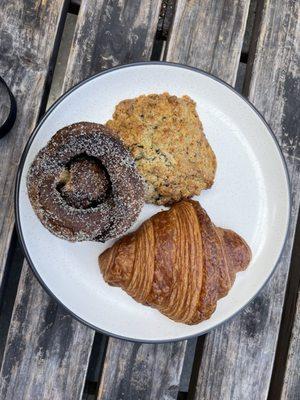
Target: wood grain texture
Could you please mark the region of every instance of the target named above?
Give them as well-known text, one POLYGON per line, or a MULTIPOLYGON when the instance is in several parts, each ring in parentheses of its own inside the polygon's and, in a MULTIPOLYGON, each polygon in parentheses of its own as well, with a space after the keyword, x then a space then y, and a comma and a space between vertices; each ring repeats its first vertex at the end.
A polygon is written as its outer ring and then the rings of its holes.
POLYGON ((281 396, 281 400, 298 400, 300 393, 300 341, 300 291, 298 295, 297 305, 292 334, 290 341, 290 345, 288 353, 288 357, 287 361, 284 381, 281 396))
MULTIPOLYGON (((93 332, 70 317, 44 292, 25 263, 20 280, 0 372, 0 399, 7 399, 76 399, 80 399, 93 338, 93 332)), ((15 18, 18 22, 18 26, 13 26, 13 17, 7 20, 8 28, 14 29, 12 43, 18 50, 14 59, 15 54, 2 53, 1 66, 6 65, 6 76, 10 77, 13 90, 17 97, 19 105, 18 121, 14 129, 9 135, 6 143, 1 141, 7 158, 0 159, 0 163, 6 160, 7 164, 4 177, 6 183, 12 187, 13 183, 15 168, 11 169, 11 159, 15 160, 13 166, 17 166, 23 145, 34 126, 38 117, 42 95, 45 88, 45 82, 55 38, 55 33, 63 7, 63 2, 27 1, 25 6, 11 6, 10 12, 16 12, 15 18), (19 43, 14 41, 20 37, 24 40, 19 43)), ((4 186, 4 194, 10 194, 9 198, 3 200, 12 202, 12 188, 9 193, 4 186)), ((12 217, 9 222, 14 223, 12 217)))
POLYGON ((58 29, 63 17, 65 0, 54 0, 50 2, 39 0, 30 0, 23 2, 16 0, 7 1, 0 1, 0 73, 7 83, 16 97, 18 108, 17 120, 11 132, 4 138, 0 140, 0 268, 0 286, 1 286, 14 223, 13 206, 14 183, 17 168, 22 150, 37 121, 47 78, 51 69, 56 36, 58 29))
POLYGON ((70 316, 52 299, 46 293, 34 277, 29 267, 26 264, 23 268, 7 341, 0 377, 0 399, 50 399, 80 399, 82 394, 84 380, 92 342, 92 332, 87 332, 87 328, 77 322, 70 316))
MULTIPOLYGON (((169 61, 187 63, 194 66, 200 66, 210 72, 210 67, 214 64, 214 73, 226 79, 231 83, 235 81, 249 5, 249 1, 239 2, 232 2, 231 6, 219 1, 203 1, 200 8, 198 1, 186 1, 180 0, 177 4, 174 26, 171 33, 166 59, 169 61), (218 34, 218 30, 227 36, 236 37, 234 47, 231 41, 224 43, 223 46, 231 46, 232 52, 226 48, 223 53, 219 51, 211 52, 207 49, 212 45, 207 38, 211 33, 217 43, 223 40, 218 34), (213 28, 209 25, 200 25, 201 29, 197 27, 207 6, 212 11, 211 20, 215 22, 213 28), (238 17, 228 25, 228 29, 222 28, 226 22, 223 18, 227 19, 230 14, 236 15, 236 5, 238 5, 238 17), (195 50, 199 47, 203 48, 207 58, 203 60, 195 50), (225 6, 227 12, 221 12, 225 6)), ((155 345, 142 345, 110 339, 99 390, 98 400, 145 399, 149 400, 163 399, 168 400, 177 399, 180 379, 187 343, 186 341, 171 344, 155 345)))
POLYGON ((241 47, 245 31, 246 24, 250 0, 215 0, 195 1, 177 0, 176 11, 170 38, 165 57, 167 61, 174 61, 194 66, 204 70, 220 78, 233 85, 235 81, 241 52, 241 47))
MULTIPOLYGON (((94 331, 75 321, 43 291, 25 263, 20 282, 7 340, 0 376, 0 399, 57 399, 76 400, 81 398, 91 348, 94 336, 94 331)), ((143 24, 145 13, 151 16, 152 20, 146 19, 150 31, 154 33, 153 27, 156 23, 156 15, 159 11, 159 1, 144 0, 140 4, 140 9, 136 8, 136 2, 130 1, 123 2, 124 10, 120 10, 121 3, 85 0, 82 4, 75 32, 75 36, 67 68, 63 89, 66 90, 88 76, 96 73, 107 66, 103 64, 101 56, 102 49, 97 50, 89 43, 99 44, 103 38, 103 31, 98 29, 103 22, 103 14, 110 12, 110 16, 114 21, 114 28, 118 31, 116 24, 123 26, 123 34, 126 38, 126 25, 140 27, 138 20, 143 24), (130 13, 130 6, 134 6, 135 14, 130 13), (93 26, 98 35, 93 36, 94 30, 93 26), (156 3, 157 11, 153 9, 156 3), (114 17, 113 8, 116 14, 114 17)), ((128 42, 127 49, 129 53, 142 58, 151 53, 150 35, 143 28, 138 36, 138 29, 133 31, 136 35, 134 40, 128 42), (148 51, 144 50, 148 45, 148 51)), ((129 60, 124 58, 128 53, 116 54, 120 62, 129 60)), ((119 35, 111 41, 117 46, 119 35)))
MULTIPOLYGON (((97 8, 94 1, 82 1, 79 16, 78 25, 69 60, 69 68, 71 72, 72 82, 79 81, 89 76, 93 73, 118 65, 138 61, 149 60, 152 50, 160 8, 161 0, 144 0, 140 1, 132 0, 103 0, 97 2, 97 8), (84 14, 87 18, 80 18, 84 14)), ((71 86, 69 82, 67 80, 67 86, 71 86)))
POLYGON ((112 400, 113 399, 123 400, 136 399, 176 399, 179 389, 179 384, 185 347, 185 342, 169 344, 145 344, 124 342, 116 339, 110 339, 107 351, 107 357, 104 366, 103 374, 106 379, 102 379, 99 391, 98 399, 112 400))
POLYGON ((258 400, 267 398, 274 360, 288 273, 300 198, 300 174, 299 119, 299 92, 300 86, 299 65, 299 54, 296 47, 299 40, 299 2, 292 0, 265 1, 262 11, 262 16, 252 69, 247 72, 250 81, 249 98, 264 116, 269 123, 277 137, 285 155, 291 180, 292 214, 291 223, 285 248, 274 275, 262 291, 242 313, 206 336, 202 361, 200 368, 195 399, 221 399, 258 400))

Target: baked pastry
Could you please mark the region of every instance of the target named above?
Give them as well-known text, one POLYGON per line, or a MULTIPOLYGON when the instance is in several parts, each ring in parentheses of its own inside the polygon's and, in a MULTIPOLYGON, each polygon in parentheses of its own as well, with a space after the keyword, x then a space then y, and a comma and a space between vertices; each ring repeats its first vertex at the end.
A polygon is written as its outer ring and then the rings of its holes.
POLYGON ((230 230, 216 227, 211 221, 204 209, 196 201, 186 200, 173 205, 170 210, 158 213, 142 224, 138 230, 122 238, 99 256, 99 265, 105 281, 111 285, 118 286, 122 288, 137 301, 155 308, 172 320, 188 324, 196 324, 210 317, 215 310, 218 299, 226 295, 233 284, 236 273, 245 269, 249 264, 251 257, 251 250, 243 239, 236 233, 230 230))
POLYGON ((66 203, 73 207, 86 209, 92 207, 105 200, 105 198, 109 192, 110 188, 110 181, 104 168, 94 158, 85 156, 78 156, 62 173, 60 179, 60 184, 58 188, 63 198, 65 199, 66 203))
POLYGON ((81 241, 88 240, 105 241, 123 234, 135 221, 142 207, 144 199, 144 184, 127 149, 109 128, 99 124, 87 122, 79 122, 66 127, 58 131, 38 154, 32 164, 27 177, 27 185, 30 201, 38 217, 46 228, 58 237, 72 241, 81 241))
POLYGON ((163 204, 169 204, 194 195, 200 194, 201 190, 208 188, 213 184, 216 168, 216 158, 204 134, 202 125, 196 110, 196 104, 189 96, 177 97, 164 93, 160 94, 143 95, 136 98, 122 101, 117 105, 112 119, 108 121, 106 125, 116 131, 123 142, 129 149, 136 162, 137 168, 147 183, 145 200, 150 203, 163 204))

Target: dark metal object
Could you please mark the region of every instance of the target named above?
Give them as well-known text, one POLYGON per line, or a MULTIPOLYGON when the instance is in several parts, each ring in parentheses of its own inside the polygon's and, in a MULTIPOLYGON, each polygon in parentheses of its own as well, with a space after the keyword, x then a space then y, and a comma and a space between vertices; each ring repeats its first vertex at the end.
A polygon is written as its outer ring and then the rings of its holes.
POLYGON ((0 83, 2 87, 6 90, 9 96, 10 102, 10 110, 8 115, 6 119, 2 125, 0 127, 0 139, 3 137, 10 131, 14 124, 16 119, 17 111, 17 106, 15 98, 8 86, 2 77, 0 77, 0 83))

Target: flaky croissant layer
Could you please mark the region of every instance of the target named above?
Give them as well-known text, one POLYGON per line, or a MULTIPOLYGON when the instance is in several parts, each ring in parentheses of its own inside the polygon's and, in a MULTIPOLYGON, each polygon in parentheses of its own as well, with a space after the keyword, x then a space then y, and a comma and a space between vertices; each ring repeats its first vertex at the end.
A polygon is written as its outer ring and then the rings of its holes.
POLYGON ((251 257, 251 250, 245 241, 233 231, 216 227, 198 202, 190 200, 185 200, 174 205, 168 210, 156 214, 142 224, 138 230, 122 238, 99 256, 99 265, 105 281, 111 285, 120 287, 137 301, 155 308, 168 317, 175 321, 190 324, 196 324, 210 317, 216 308, 218 299, 226 295, 234 282, 236 273, 245 269, 249 264, 251 257))

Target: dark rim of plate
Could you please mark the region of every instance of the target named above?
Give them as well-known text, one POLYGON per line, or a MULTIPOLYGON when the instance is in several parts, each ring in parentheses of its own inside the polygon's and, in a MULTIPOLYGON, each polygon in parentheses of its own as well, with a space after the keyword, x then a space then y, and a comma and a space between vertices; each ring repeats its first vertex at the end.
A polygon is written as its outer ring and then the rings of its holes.
POLYGON ((87 326, 99 332, 116 338, 133 342, 148 343, 162 343, 175 342, 189 339, 200 336, 215 329, 219 326, 230 320, 247 306, 261 291, 265 286, 273 274, 278 264, 286 244, 291 218, 291 189, 290 180, 285 159, 276 137, 264 118, 250 101, 224 81, 200 69, 182 64, 162 61, 146 61, 133 63, 117 66, 94 75, 82 81, 73 87, 64 94, 50 107, 33 131, 29 138, 20 160, 17 173, 15 192, 15 211, 17 230, 18 234, 26 259, 39 282, 48 294, 54 298, 72 316, 77 320, 87 326), (88 82, 100 76, 120 69, 145 65, 153 65, 170 66, 187 69, 204 75, 216 81, 229 89, 236 95, 245 101, 262 121, 268 130, 276 145, 281 158, 283 167, 285 171, 288 188, 288 199, 289 217, 283 245, 277 260, 271 272, 259 290, 238 310, 232 315, 223 321, 212 327, 200 333, 189 335, 174 339, 152 340, 136 339, 112 333, 95 326, 77 315, 66 306, 63 303, 59 298, 57 298, 42 279, 34 265, 29 254, 23 234, 20 220, 19 209, 19 199, 20 183, 24 165, 28 152, 32 143, 40 128, 46 119, 59 104, 76 89, 88 82))
POLYGON ((0 76, 0 86, 2 85, 4 89, 7 93, 9 98, 10 105, 8 114, 5 120, 0 127, 0 139, 4 137, 12 128, 15 122, 17 115, 17 105, 15 97, 8 86, 4 79, 0 76))

